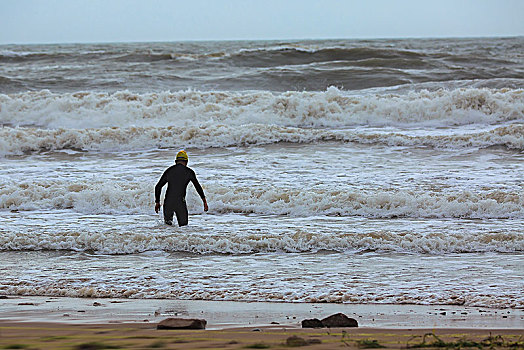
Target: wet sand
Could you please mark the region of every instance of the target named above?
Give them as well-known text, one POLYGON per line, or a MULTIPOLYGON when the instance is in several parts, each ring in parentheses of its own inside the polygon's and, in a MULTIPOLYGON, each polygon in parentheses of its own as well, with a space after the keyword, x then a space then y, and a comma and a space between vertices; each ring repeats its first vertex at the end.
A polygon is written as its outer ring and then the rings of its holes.
POLYGON ((447 305, 413 305, 306 303, 241 302, 151 299, 106 299, 82 298, 10 296, 6 299, 0 299, 0 319, 4 321, 87 324, 124 323, 156 323, 168 317, 203 318, 207 320, 207 328, 212 330, 236 327, 257 326, 267 326, 273 322, 292 327, 299 327, 301 320, 311 318, 323 318, 335 313, 341 312, 357 320, 361 327, 390 328, 464 328, 503 329, 524 329, 524 309, 497 309, 447 305))
POLYGON ((422 343, 424 334, 432 334, 425 339, 427 344, 437 341, 458 343, 465 340, 488 346, 524 348, 524 311, 517 309, 493 309, 453 306, 323 304, 285 303, 164 300, 103 299, 9 296, 0 300, 0 348, 55 349, 99 349, 112 348, 141 349, 162 348, 166 349, 221 348, 230 349, 253 348, 286 348, 287 338, 298 336, 308 343, 307 349, 329 349, 341 347, 358 348, 374 347, 378 345, 388 348, 404 348, 422 343), (340 311, 358 320, 359 328, 334 329, 302 329, 299 322, 306 318, 322 318, 340 311), (156 323, 168 317, 202 318, 208 321, 207 330, 156 330, 156 323))

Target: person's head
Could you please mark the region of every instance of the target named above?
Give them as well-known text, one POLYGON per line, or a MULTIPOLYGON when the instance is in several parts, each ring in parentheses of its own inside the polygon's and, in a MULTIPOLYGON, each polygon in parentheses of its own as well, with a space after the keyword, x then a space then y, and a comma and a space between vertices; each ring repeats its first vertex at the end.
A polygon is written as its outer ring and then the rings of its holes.
POLYGON ((184 149, 182 150, 177 153, 175 162, 176 164, 180 164, 187 165, 188 161, 188 156, 184 149))

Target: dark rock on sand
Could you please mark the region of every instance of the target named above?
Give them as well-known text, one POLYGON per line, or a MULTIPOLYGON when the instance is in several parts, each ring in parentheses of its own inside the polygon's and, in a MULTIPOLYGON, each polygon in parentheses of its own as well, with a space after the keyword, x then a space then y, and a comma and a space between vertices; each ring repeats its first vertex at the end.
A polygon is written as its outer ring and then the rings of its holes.
POLYGON ((301 324, 302 324, 302 328, 323 328, 324 326, 324 324, 319 319, 313 318, 315 319, 307 319, 302 321, 301 324))
POLYGON ((203 319, 192 319, 172 318, 168 318, 158 323, 157 328, 159 330, 184 329, 205 329, 207 321, 203 319))
POLYGON ((358 323, 355 319, 347 317, 347 316, 342 313, 338 313, 333 315, 332 315, 321 320, 322 324, 326 327, 332 328, 343 327, 358 327, 358 323))
POLYGON ((0 295, 0 299, 8 299, 8 296, 4 295, 0 295))

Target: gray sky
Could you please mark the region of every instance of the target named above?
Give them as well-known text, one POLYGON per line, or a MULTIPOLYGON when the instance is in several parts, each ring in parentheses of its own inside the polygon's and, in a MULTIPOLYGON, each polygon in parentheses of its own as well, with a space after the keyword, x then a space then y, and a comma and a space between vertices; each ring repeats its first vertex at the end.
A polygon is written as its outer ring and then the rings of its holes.
POLYGON ((0 44, 18 43, 108 42, 255 39, 373 38, 502 36, 524 35, 524 0, 312 0, 95 0, 0 0, 0 44))

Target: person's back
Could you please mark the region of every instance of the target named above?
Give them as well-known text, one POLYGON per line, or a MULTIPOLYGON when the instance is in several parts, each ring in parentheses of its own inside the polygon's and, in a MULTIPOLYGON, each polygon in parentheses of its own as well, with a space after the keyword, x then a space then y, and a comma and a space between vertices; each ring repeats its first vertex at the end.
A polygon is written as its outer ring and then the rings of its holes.
POLYGON ((166 200, 172 201, 177 200, 183 200, 186 196, 186 192, 187 186, 190 181, 194 180, 195 187, 200 196, 204 197, 203 191, 200 185, 196 180, 196 176, 193 170, 188 167, 178 163, 168 168, 165 172, 168 187, 166 193, 166 200))
POLYGON ((179 226, 185 226, 188 222, 188 213, 185 199, 187 186, 191 180, 203 202, 205 211, 209 210, 203 190, 196 177, 194 171, 187 166, 188 158, 185 151, 180 151, 177 155, 176 160, 176 164, 168 168, 164 173, 155 187, 155 211, 158 213, 160 206, 160 197, 162 188, 167 182, 168 186, 165 197, 163 211, 165 224, 172 225, 173 215, 176 214, 177 219, 179 226))

